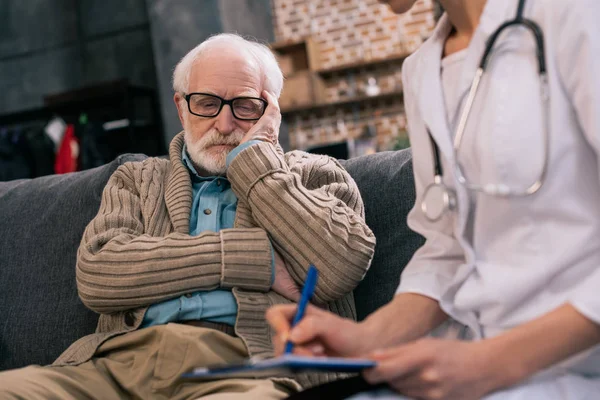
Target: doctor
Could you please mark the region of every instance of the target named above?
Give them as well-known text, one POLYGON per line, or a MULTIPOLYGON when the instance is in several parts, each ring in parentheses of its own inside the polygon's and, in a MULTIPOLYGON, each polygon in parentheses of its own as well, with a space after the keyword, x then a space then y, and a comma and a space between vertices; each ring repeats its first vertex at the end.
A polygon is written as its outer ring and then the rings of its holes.
MULTIPOLYGON (((423 247, 416 253, 402 275, 401 283, 394 300, 359 324, 312 307, 297 328, 289 329, 295 306, 275 306, 266 315, 275 331, 278 349, 288 337, 298 345, 297 351, 304 354, 373 357, 379 366, 363 374, 370 383, 387 382, 395 392, 410 398, 467 400, 600 399, 600 177, 600 0, 439 0, 446 11, 432 36, 403 64, 403 78, 417 194, 416 204, 408 218, 409 226, 427 239, 423 247), (494 38, 493 48, 485 50, 490 38, 494 38), (494 36, 504 22, 509 26, 494 36)), ((406 12, 416 0, 387 0, 396 13, 406 12)))

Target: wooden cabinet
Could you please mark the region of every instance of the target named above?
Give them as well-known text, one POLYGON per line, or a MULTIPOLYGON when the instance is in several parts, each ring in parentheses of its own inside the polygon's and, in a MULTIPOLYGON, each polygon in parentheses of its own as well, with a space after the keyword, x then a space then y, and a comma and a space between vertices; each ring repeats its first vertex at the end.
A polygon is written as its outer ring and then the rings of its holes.
POLYGON ((281 42, 272 44, 271 47, 275 54, 284 76, 284 87, 279 102, 282 112, 299 107, 311 106, 325 101, 325 84, 323 79, 316 71, 319 66, 319 49, 313 38, 307 38, 303 40, 295 42, 281 42))
POLYGON ((293 109, 307 107, 325 102, 325 86, 323 78, 311 71, 305 70, 296 73, 284 81, 284 89, 279 100, 279 104, 282 112, 288 112, 293 109))

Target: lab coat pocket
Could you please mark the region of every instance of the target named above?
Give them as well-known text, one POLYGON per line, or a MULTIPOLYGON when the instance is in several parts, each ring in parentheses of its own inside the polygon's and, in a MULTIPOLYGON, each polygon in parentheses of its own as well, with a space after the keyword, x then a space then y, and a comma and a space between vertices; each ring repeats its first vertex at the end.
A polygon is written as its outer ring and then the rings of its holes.
POLYGON ((545 159, 544 142, 547 137, 545 107, 541 94, 541 85, 533 46, 523 45, 523 42, 528 43, 526 39, 509 38, 504 44, 490 67, 490 72, 479 97, 485 104, 476 115, 480 115, 480 123, 476 130, 479 135, 482 155, 489 154, 482 163, 482 178, 485 183, 504 183, 515 190, 524 191, 540 177, 545 159))

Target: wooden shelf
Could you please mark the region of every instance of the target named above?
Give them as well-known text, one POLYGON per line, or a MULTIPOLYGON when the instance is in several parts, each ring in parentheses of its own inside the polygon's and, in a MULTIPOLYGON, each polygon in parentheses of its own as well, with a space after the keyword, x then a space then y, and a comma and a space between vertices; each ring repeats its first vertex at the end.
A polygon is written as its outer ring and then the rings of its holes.
MULTIPOLYGON (((320 54, 319 47, 314 38, 308 36, 302 39, 291 41, 289 40, 271 43, 270 48, 276 55, 290 58, 291 66, 294 71, 298 71, 308 69, 312 71, 319 69, 319 58, 320 54)), ((284 75, 287 73, 284 70, 284 75)))
POLYGON ((387 57, 367 60, 357 61, 349 63, 338 65, 332 67, 320 69, 319 68, 316 72, 321 75, 329 75, 338 72, 342 72, 347 71, 354 70, 366 67, 379 65, 390 62, 402 61, 411 54, 405 53, 402 54, 397 54, 391 55, 387 57))
POLYGON ((346 106, 362 102, 385 99, 402 96, 402 90, 396 90, 394 91, 381 93, 375 96, 369 96, 363 95, 331 102, 313 104, 307 105, 297 106, 281 110, 282 115, 290 114, 300 112, 312 111, 325 108, 346 106))
POLYGON ((276 42, 274 42, 269 45, 272 50, 282 53, 285 53, 299 46, 305 46, 307 40, 305 39, 302 39, 298 40, 288 40, 276 42))

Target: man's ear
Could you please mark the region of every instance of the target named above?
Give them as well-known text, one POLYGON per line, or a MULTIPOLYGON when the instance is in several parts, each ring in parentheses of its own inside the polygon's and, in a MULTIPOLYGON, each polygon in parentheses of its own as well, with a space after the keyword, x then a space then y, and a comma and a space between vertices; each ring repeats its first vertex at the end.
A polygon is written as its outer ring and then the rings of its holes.
POLYGON ((184 118, 184 114, 186 111, 184 107, 185 105, 185 100, 182 95, 178 92, 177 91, 174 95, 173 99, 176 105, 178 111, 178 115, 183 129, 184 128, 185 128, 184 118))

